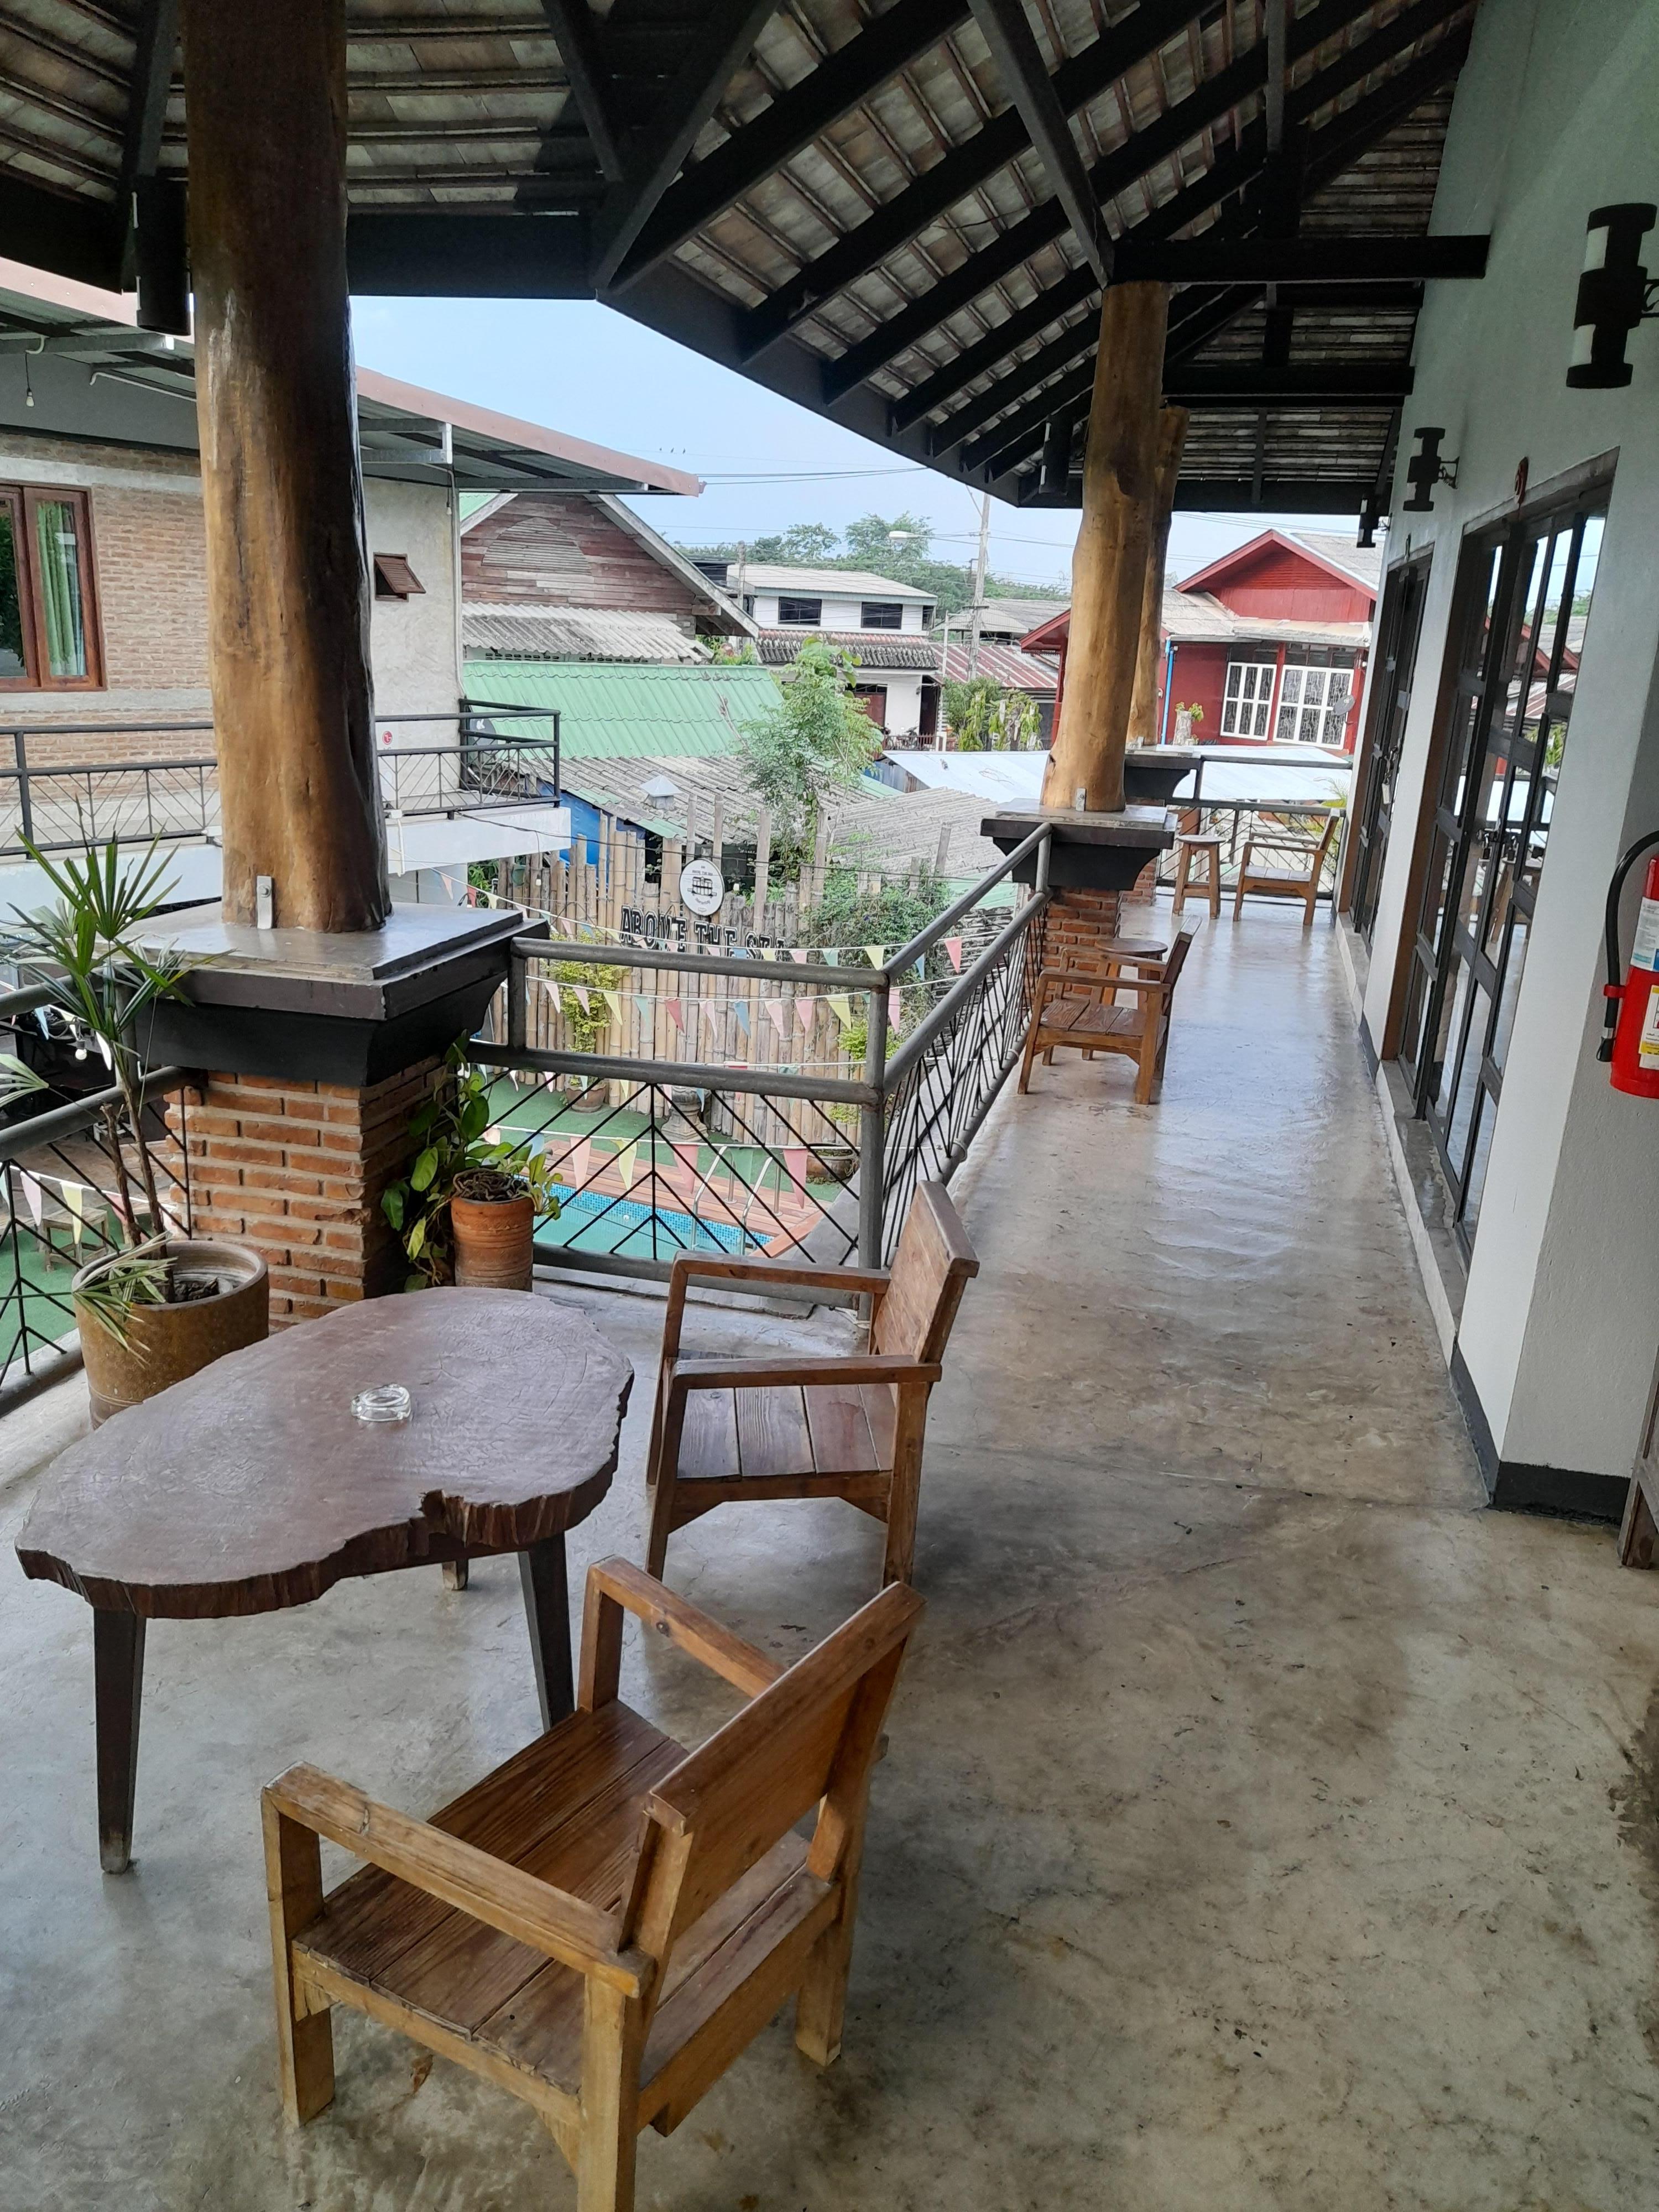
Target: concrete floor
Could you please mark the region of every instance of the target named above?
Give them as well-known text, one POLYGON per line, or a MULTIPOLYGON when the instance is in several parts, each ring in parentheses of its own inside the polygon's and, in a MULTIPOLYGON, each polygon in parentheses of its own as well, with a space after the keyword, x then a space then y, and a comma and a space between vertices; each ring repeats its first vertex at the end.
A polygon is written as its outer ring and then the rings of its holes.
MULTIPOLYGON (((819 2076, 775 2023, 672 2140, 643 2139, 639 2203, 682 2212, 1624 2212, 1659 2204, 1659 1582, 1616 1570, 1608 1531, 1486 1512, 1414 1275, 1330 935, 1270 909, 1210 927, 1187 970, 1162 1103, 1133 1108, 1128 1065, 1063 1063, 998 1109, 957 1189, 985 1266, 966 1300, 929 1437, 916 1581, 931 1602, 879 1769, 843 2059, 819 2076)), ((536 1720, 514 1569, 495 1561, 456 1595, 432 1572, 343 1585, 304 1613, 151 1630, 133 1873, 100 1877, 92 1823, 89 1617, 72 1595, 0 1572, 0 2205, 6 2211, 556 2212, 575 2197, 560 2155, 523 2106, 353 2016, 341 2022, 337 2105, 296 2136, 276 2115, 257 1798, 259 1782, 301 1755, 416 1812, 441 1802, 526 1740, 536 1720)), ((674 1540, 670 1581, 781 1656, 803 1650, 875 1587, 879 1533, 849 1507, 728 1507, 674 1540)), ((642 1298, 588 1302, 641 1370, 617 1485, 572 1555, 641 1552, 641 1450, 659 1308, 642 1298)), ((81 1389, 73 1382, 0 1430, 0 1537, 15 1536, 40 1463, 75 1428, 81 1389)), ((708 1728, 728 1708, 670 1655, 629 1646, 624 1692, 681 1731, 708 1728)), ((702 1341, 736 1341, 731 1314, 706 1311, 702 1341)))

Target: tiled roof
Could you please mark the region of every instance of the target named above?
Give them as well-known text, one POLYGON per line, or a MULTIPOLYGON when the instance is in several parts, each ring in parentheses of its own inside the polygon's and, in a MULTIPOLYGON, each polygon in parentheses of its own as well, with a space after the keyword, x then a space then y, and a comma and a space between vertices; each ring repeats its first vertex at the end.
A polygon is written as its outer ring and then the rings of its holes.
POLYGON ((939 648, 930 638, 921 635, 870 631, 836 633, 793 629, 762 630, 758 641, 759 657, 767 665, 787 665, 793 662, 802 645, 810 641, 824 642, 849 652, 861 670, 934 672, 939 667, 939 648))
POLYGON ((463 611, 465 654, 489 659, 543 659, 584 662, 703 663, 708 653, 669 616, 652 613, 539 606, 520 604, 482 605, 467 603, 463 611))
MULTIPOLYGON (((562 761, 573 764, 584 758, 693 757, 726 753, 734 750, 740 726, 777 704, 775 681, 757 664, 708 664, 695 666, 610 665, 586 662, 469 659, 464 668, 464 686, 469 699, 559 711, 562 761)), ((503 721, 502 734, 512 735, 514 726, 503 721)))
MULTIPOLYGON (((1161 635, 1182 642, 1322 645, 1358 650, 1368 644, 1370 626, 1365 623, 1297 622, 1284 618, 1254 617, 1235 613, 1210 594, 1166 586, 1161 601, 1161 635)), ((1042 648, 1044 655, 1058 655, 1067 635, 1065 622, 1058 617, 1042 648)))
MULTIPOLYGON (((1017 641, 1068 608, 1070 599, 1058 597, 1043 599, 1015 599, 986 601, 981 612, 981 635, 993 635, 1017 641)), ((949 626, 952 637, 965 634, 969 616, 959 610, 951 616, 949 626)), ((942 633, 945 626, 942 621, 934 623, 935 633, 942 633)))
MULTIPOLYGON (((933 602, 935 593, 869 572, 750 562, 743 566, 743 590, 749 594, 756 592, 933 602)), ((728 566, 728 589, 736 590, 738 565, 735 562, 728 566)))
MULTIPOLYGON (((993 680, 1005 690, 1020 690, 1047 696, 1055 693, 1057 669, 1054 661, 1027 655, 1014 646, 981 638, 978 656, 978 675, 993 680)), ((969 679, 969 644, 953 639, 944 650, 944 677, 951 682, 969 679)))

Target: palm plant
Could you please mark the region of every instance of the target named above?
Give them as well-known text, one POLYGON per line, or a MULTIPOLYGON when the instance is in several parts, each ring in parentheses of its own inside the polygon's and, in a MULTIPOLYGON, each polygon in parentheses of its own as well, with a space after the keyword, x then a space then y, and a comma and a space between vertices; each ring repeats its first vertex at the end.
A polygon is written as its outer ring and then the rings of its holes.
MULTIPOLYGON (((48 1004, 98 1044, 111 1069, 115 1093, 100 1109, 115 1179, 114 1200, 121 1243, 107 1269, 99 1304, 120 1309, 137 1302, 172 1303, 176 1294, 172 1271, 163 1255, 166 1231, 151 1146, 143 1124, 143 1082, 140 1042, 145 1020, 161 1000, 175 997, 195 962, 143 943, 143 927, 159 912, 167 886, 168 869, 153 845, 146 854, 123 860, 116 842, 55 862, 25 838, 26 849, 58 894, 57 904, 29 914, 14 906, 4 932, 6 950, 24 983, 45 990, 48 1004), (149 1227, 143 1228, 126 1148, 130 1141, 149 1227)), ((38 1085, 7 1069, 12 1091, 38 1085)))

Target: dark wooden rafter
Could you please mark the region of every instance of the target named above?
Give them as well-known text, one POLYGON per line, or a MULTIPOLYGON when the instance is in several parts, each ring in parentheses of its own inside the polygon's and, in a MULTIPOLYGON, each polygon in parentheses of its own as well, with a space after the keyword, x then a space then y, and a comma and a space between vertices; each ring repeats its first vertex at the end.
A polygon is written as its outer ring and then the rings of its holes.
POLYGON ((673 179, 737 68, 751 54, 760 32, 776 9, 777 0, 716 0, 683 64, 662 93, 651 119, 627 146, 625 175, 606 197, 596 223, 593 282, 603 293, 673 179))
POLYGON ((684 173, 663 197, 612 279, 612 290, 623 290, 720 214, 968 19, 967 0, 902 0, 809 72, 799 83, 776 94, 763 112, 684 173))
MULTIPOLYGON (((1460 65, 1467 46, 1467 33, 1455 33, 1338 118, 1311 136, 1305 184, 1310 191, 1331 181, 1431 94, 1460 65)), ((1068 360, 1093 350, 1093 325, 1086 319, 1072 326, 1048 347, 969 404, 978 419, 970 428, 1014 404, 1023 393, 1060 371, 1068 360)), ((1366 240, 1360 270, 1347 267, 1349 279, 1369 270, 1379 278, 1392 273, 1382 264, 1388 253, 1411 249, 1423 256, 1419 267, 1399 272, 1414 282, 1435 253, 1449 247, 1451 260, 1465 265, 1444 272, 1468 275, 1484 266, 1484 240, 1366 240)), ((1119 270, 1134 267, 1136 255, 1153 238, 1181 225, 1158 219, 1180 209, 1183 221, 1203 210, 1206 179, 1200 179, 1146 222, 1126 233, 1118 244, 1119 270)), ((1266 255, 1269 247, 1247 239, 1236 223, 1226 223, 1190 244, 1224 262, 1229 273, 1238 266, 1231 257, 1254 250, 1266 255)), ((1046 302, 1048 322, 1089 295, 1074 271, 1072 277, 1048 289, 1021 318, 1040 328, 1046 302)), ((1214 197, 1231 197, 1250 162, 1247 149, 1209 174, 1225 189, 1214 197)), ((950 395, 945 386, 947 369, 907 396, 902 420, 916 420, 916 404, 931 392, 933 406, 950 395)), ((981 365, 967 371, 964 381, 992 364, 988 350, 1005 325, 951 367, 962 370, 976 354, 981 365)), ((960 439, 951 434, 955 416, 932 434, 931 451, 947 453, 960 439)), ((1306 266, 1316 254, 1322 242, 1317 234, 1307 240, 1306 266)), ((1163 250, 1177 256, 1186 241, 1169 241, 1163 250)), ((1186 327, 1179 311, 1172 319, 1171 336, 1186 327)), ((1298 241, 1286 241, 1277 251, 1292 252, 1298 241)), ((1265 131, 1258 130, 1257 144, 1265 152, 1265 131)), ((1030 410, 1018 418, 1029 432, 1030 410)), ((1316 78, 1303 91, 1310 94, 1322 80, 1316 78)), ((1352 241, 1346 241, 1348 255, 1354 254, 1352 241)))
MULTIPOLYGON (((831 399, 884 367, 1058 236, 1066 227, 1063 211, 1052 201, 1042 204, 825 369, 825 391, 831 399)), ((1261 88, 1265 68, 1262 49, 1255 46, 1105 156, 1091 171, 1091 185, 1103 203, 1140 184, 1208 125, 1217 123, 1261 88)), ((1251 149, 1243 167, 1237 154, 1219 161, 1122 236, 1164 236, 1257 179, 1265 155, 1265 132, 1259 118, 1241 133, 1237 144, 1251 149), (1180 222, 1161 222, 1166 210, 1178 206, 1193 210, 1180 222), (1225 179, 1224 191, 1210 184, 1225 179)), ((1308 52, 1363 13, 1367 0, 1328 0, 1297 22, 1308 52)), ((1302 89, 1305 95, 1313 83, 1353 81, 1344 70, 1346 54, 1302 89)), ((1462 4, 1462 0, 1424 0, 1429 5, 1462 4)))
POLYGON ((1113 251, 1100 204, 1025 13, 1023 0, 972 0, 974 18, 1043 168, 1052 196, 1060 204, 1080 252, 1103 283, 1110 278, 1113 251))
MULTIPOLYGON (((973 137, 949 153, 842 240, 788 280, 748 317, 743 350, 750 358, 787 332, 819 301, 845 289, 1016 159, 1030 143, 1018 111, 1011 107, 993 117, 973 137)), ((1192 15, 1192 0, 1145 0, 1129 17, 1111 27, 1080 54, 1061 64, 1053 75, 1055 96, 1068 116, 1086 106, 1129 70, 1184 30, 1192 15)), ((1052 236, 1066 224, 1061 212, 1052 236)))
POLYGON ((125 205, 140 180, 155 176, 158 170, 167 100, 172 86, 179 34, 179 0, 140 0, 134 31, 135 48, 117 197, 125 205))
MULTIPOLYGON (((602 175, 610 185, 620 183, 625 172, 622 148, 611 115, 594 30, 594 19, 586 0, 540 0, 569 81, 570 90, 602 175)), ((538 168, 546 166, 544 160, 538 159, 538 168)))
MULTIPOLYGON (((825 394, 832 401, 918 342, 946 317, 964 307, 1065 228, 1065 216, 1055 203, 1046 203, 825 368, 825 394)), ((1258 45, 1096 165, 1091 178, 1102 200, 1117 196, 1261 86, 1265 75, 1265 50, 1258 45)), ((1286 118, 1296 126, 1466 5, 1468 0, 1419 0, 1418 4, 1334 58, 1286 98, 1286 118)), ((1238 136, 1238 151, 1200 176, 1123 236, 1120 252, 1131 241, 1166 238, 1197 216, 1258 182, 1268 156, 1265 123, 1260 117, 1238 136), (1176 209, 1190 210, 1177 221, 1159 220, 1176 209)), ((1288 40, 1292 61, 1314 50, 1364 10, 1359 0, 1328 0, 1290 25, 1288 40)), ((1060 282, 1071 303, 1090 295, 1088 285, 1077 270, 1060 282)), ((1312 136, 1322 148, 1324 130, 1312 136)), ((1433 63, 1439 46, 1423 60, 1433 63)))

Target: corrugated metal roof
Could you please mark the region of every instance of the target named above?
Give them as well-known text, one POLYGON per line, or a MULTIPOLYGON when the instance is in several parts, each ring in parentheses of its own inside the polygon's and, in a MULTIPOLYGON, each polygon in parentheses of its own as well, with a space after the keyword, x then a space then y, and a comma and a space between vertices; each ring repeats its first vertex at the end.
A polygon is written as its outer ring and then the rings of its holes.
POLYGON ((762 592, 932 602, 936 593, 871 573, 791 565, 749 562, 743 565, 744 590, 747 592, 762 592))
POLYGON ((862 670, 935 672, 939 666, 939 648, 926 635, 872 631, 841 633, 793 629, 761 631, 757 642, 761 660, 769 665, 787 665, 794 661, 802 646, 809 642, 825 642, 848 653, 862 670))
MULTIPOLYGON (((981 637, 978 654, 978 676, 994 681, 1005 690, 1017 689, 1047 696, 1056 691, 1057 672, 1054 662, 1027 655, 1014 647, 981 637)), ((944 650, 944 678, 953 682, 969 680, 968 642, 952 639, 944 650)))
POLYGON ((741 724, 766 712, 779 698, 775 683, 764 668, 754 664, 683 666, 610 665, 586 662, 468 659, 463 674, 468 697, 559 711, 562 757, 566 762, 634 756, 655 757, 708 756, 732 751, 741 724))
POLYGON ((482 605, 468 603, 462 611, 465 655, 495 659, 538 659, 587 662, 707 665, 708 652, 669 615, 520 605, 482 605))

